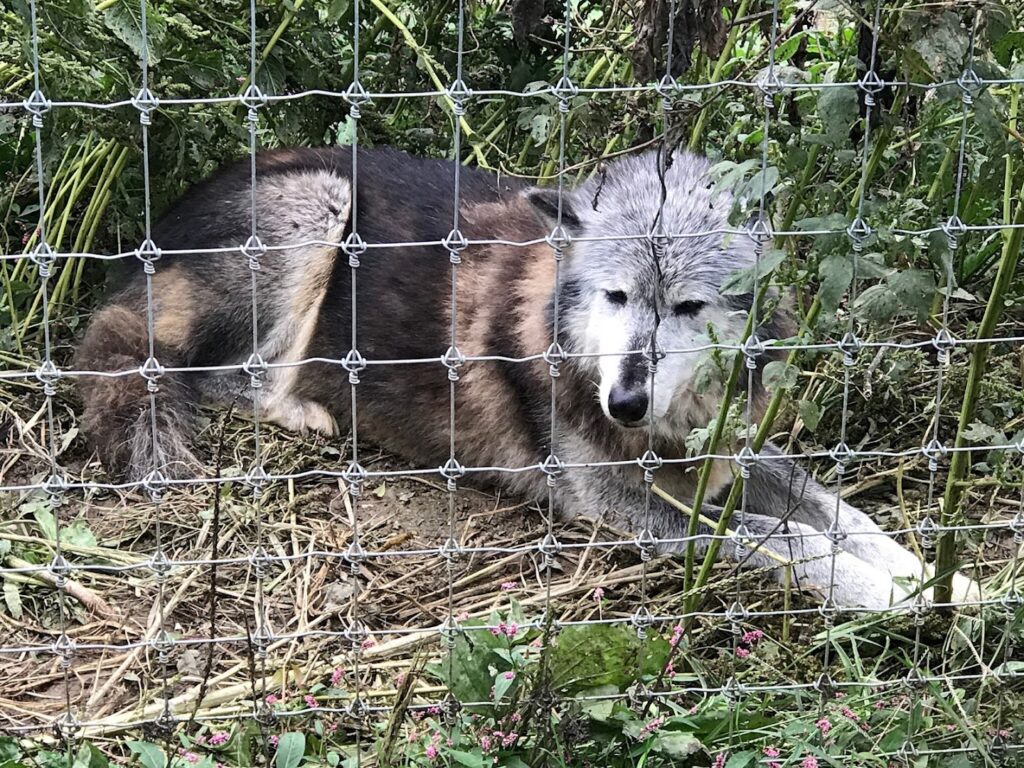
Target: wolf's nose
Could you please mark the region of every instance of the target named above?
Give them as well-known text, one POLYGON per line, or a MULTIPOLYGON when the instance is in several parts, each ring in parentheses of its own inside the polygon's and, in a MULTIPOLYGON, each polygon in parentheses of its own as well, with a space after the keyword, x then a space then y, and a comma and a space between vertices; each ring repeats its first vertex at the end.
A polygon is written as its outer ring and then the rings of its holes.
POLYGON ((646 416, 648 405, 648 396, 642 389, 634 389, 628 390, 615 384, 609 393, 608 407, 610 415, 618 422, 628 425, 641 421, 646 416))

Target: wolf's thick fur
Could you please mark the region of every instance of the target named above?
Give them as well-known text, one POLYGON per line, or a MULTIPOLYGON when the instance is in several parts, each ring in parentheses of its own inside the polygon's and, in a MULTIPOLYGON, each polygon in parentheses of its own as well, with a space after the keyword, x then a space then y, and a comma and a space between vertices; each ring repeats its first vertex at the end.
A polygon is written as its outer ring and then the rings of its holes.
MULTIPOLYGON (((648 238, 663 194, 654 153, 613 162, 603 182, 565 193, 560 210, 556 195, 466 167, 461 172, 460 230, 470 240, 523 242, 547 237, 558 220, 574 238, 561 264, 556 297, 556 264, 550 245, 473 245, 462 251, 457 283, 457 347, 464 356, 536 356, 550 345, 557 297, 559 344, 569 356, 558 368, 555 442, 551 447, 551 380, 547 362, 469 361, 460 367, 456 395, 456 456, 464 467, 520 467, 537 464, 553 452, 569 467, 555 487, 555 500, 563 514, 602 517, 639 535, 646 525, 657 539, 685 538, 688 519, 655 497, 648 502, 637 458, 647 450, 650 430, 655 454, 666 460, 685 458, 684 440, 693 427, 704 427, 717 411, 720 392, 697 393, 694 354, 669 354, 658 362, 652 387, 645 357, 624 352, 646 348, 656 327, 659 350, 690 348, 706 342, 709 322, 723 339, 739 338, 752 298, 722 296, 718 289, 729 274, 754 263, 750 238, 692 234, 726 227, 731 200, 711 192, 706 160, 678 152, 665 174, 667 200, 660 226, 671 238, 655 262, 648 238), (621 460, 622 466, 589 468, 578 465, 621 460)), ((352 273, 345 255, 319 242, 340 243, 352 232, 350 150, 269 151, 258 157, 256 205, 260 238, 268 247, 256 276, 260 354, 268 364, 315 358, 343 359, 354 347, 367 360, 442 358, 450 344, 450 261, 439 245, 368 249, 356 273, 358 310, 354 341, 351 328, 352 273), (310 245, 279 250, 273 247, 303 242, 310 245)), ((766 550, 799 561, 794 573, 803 585, 825 591, 834 576, 837 603, 881 608, 909 593, 894 577, 917 577, 920 561, 888 537, 864 514, 843 502, 839 506, 840 547, 834 565, 828 531, 837 515, 835 496, 768 445, 748 482, 746 532, 766 550)), ((195 473, 198 465, 189 448, 193 404, 200 398, 222 401, 248 395, 247 375, 164 373, 157 398, 157 446, 151 443, 150 395, 141 376, 84 378, 84 426, 107 468, 139 478, 158 468, 164 475, 195 473)), ((153 277, 155 357, 163 366, 208 366, 243 363, 252 354, 251 275, 247 261, 237 252, 162 256, 153 277)), ((356 232, 367 243, 439 241, 453 221, 453 164, 379 149, 359 152, 356 232)), ((358 374, 359 435, 422 466, 439 467, 449 459, 449 378, 440 364, 369 365, 358 374)), ((228 167, 187 193, 155 226, 152 239, 163 250, 240 246, 250 235, 249 165, 228 167)), ((289 428, 334 434, 351 422, 349 374, 337 364, 315 363, 270 369, 260 400, 262 418, 289 428)), ((148 356, 145 279, 138 269, 95 317, 78 352, 78 369, 108 371, 138 368, 148 356)), ((472 480, 499 484, 529 498, 547 499, 546 476, 538 471, 473 473, 472 480)), ((684 500, 693 496, 695 466, 671 464, 657 471, 657 483, 684 500)), ((731 463, 721 460, 712 475, 711 498, 725 490, 731 478, 731 463)), ((785 316, 779 311, 758 332, 762 338, 786 336, 785 316)), ((745 563, 778 571, 776 560, 757 550, 745 563)), ((758 374, 751 398, 757 420, 765 404, 758 374)), ((678 552, 685 542, 661 546, 678 552)))

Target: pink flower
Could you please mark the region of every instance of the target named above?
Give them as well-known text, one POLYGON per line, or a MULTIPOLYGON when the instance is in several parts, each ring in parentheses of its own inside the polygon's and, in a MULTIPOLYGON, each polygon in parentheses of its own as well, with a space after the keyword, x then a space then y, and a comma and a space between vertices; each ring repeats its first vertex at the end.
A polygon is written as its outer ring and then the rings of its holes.
POLYGON ((429 760, 434 761, 438 756, 438 750, 436 746, 431 744, 426 747, 425 754, 429 760))
POLYGON ((681 639, 684 631, 682 625, 676 625, 673 629, 673 634, 669 641, 670 646, 674 648, 677 646, 681 639))
POLYGON ((671 676, 675 675, 675 671, 673 661, 669 660, 666 665, 664 671, 665 675, 671 676))
POLYGON ((507 625, 505 633, 508 638, 514 638, 518 631, 518 627, 516 623, 511 623, 507 625))
POLYGON ((430 715, 437 716, 441 714, 441 710, 440 706, 433 705, 429 707, 428 712, 430 715))
POLYGON ((277 735, 271 735, 269 739, 270 742, 272 746, 276 748, 278 746, 279 740, 279 736, 277 735))
POLYGON ((604 598, 604 589, 600 586, 595 588, 592 594, 593 600, 599 602, 604 598))
POLYGON ((518 734, 514 732, 508 732, 502 740, 502 747, 508 748, 514 745, 518 739, 518 734))
POLYGON ((192 752, 184 752, 183 757, 187 762, 191 764, 195 764, 199 762, 200 758, 196 753, 192 752))
POLYGON ((510 670, 504 673, 504 678, 507 680, 513 680, 515 677, 515 672, 510 670))
POLYGON ((511 722, 515 723, 520 721, 521 719, 521 715, 517 712, 513 712, 510 716, 510 718, 511 722))
POLYGON ((712 764, 711 768, 724 768, 726 764, 728 757, 728 752, 719 752, 712 764))
POLYGON ((765 636, 762 630, 753 630, 745 633, 741 638, 742 642, 748 645, 753 645, 760 641, 765 636))
POLYGON ((502 592, 508 592, 516 590, 519 586, 517 581, 512 580, 501 583, 500 588, 502 592))
POLYGON ((265 701, 267 705, 272 706, 279 701, 279 697, 275 694, 270 694, 266 696, 265 701))
POLYGON ((468 620, 469 616, 469 611, 463 611, 456 615, 456 621, 461 622, 468 620))
POLYGON ((331 685, 336 687, 340 685, 344 678, 344 673, 343 669, 339 667, 333 670, 330 679, 331 685))
POLYGON ((221 746, 229 740, 229 733, 225 731, 219 731, 210 735, 207 743, 211 746, 221 746))
POLYGON ((479 741, 481 748, 486 752, 490 750, 492 745, 491 737, 482 734, 479 741))
POLYGON ((317 708, 319 705, 317 701, 314 696, 310 694, 306 694, 303 698, 305 703, 308 708, 317 708))
POLYGON ((819 768, 819 764, 817 759, 813 756, 809 755, 804 758, 801 763, 801 768, 819 768))
POLYGON ((841 713, 847 718, 854 722, 859 722, 860 719, 858 715, 854 712, 847 706, 841 708, 841 713))
POLYGON ((368 638, 364 640, 361 646, 361 650, 366 650, 376 645, 377 643, 376 639, 372 637, 368 637, 368 638))
POLYGON ((823 736, 827 736, 832 728, 832 724, 828 718, 821 718, 815 723, 820 732, 823 736))
POLYGON ((658 717, 646 724, 641 728, 640 735, 645 736, 650 734, 660 728, 664 721, 664 717, 658 717))
POLYGON ((770 757, 779 757, 781 753, 780 749, 774 746, 765 746, 762 751, 765 756, 770 757))
POLYGON ((735 652, 736 656, 740 658, 747 658, 751 653, 749 649, 742 647, 738 647, 735 652))

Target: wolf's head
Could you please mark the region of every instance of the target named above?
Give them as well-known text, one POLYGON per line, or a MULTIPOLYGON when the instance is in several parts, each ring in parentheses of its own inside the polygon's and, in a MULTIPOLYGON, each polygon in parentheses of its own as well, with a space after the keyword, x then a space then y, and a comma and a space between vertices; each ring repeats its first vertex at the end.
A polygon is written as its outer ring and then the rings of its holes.
POLYGON ((693 418, 695 372, 703 353, 671 354, 672 350, 691 349, 710 343, 709 325, 722 342, 733 342, 741 336, 751 304, 751 296, 722 296, 720 286, 734 271, 754 266, 756 246, 747 234, 728 234, 731 196, 712 189, 707 159, 677 151, 660 175, 658 153, 650 152, 612 162, 604 175, 560 196, 554 189, 531 189, 524 194, 552 228, 559 220, 572 239, 563 264, 558 308, 562 342, 567 352, 596 356, 581 359, 587 375, 594 377, 604 415, 623 428, 645 427, 653 419, 657 431, 676 435, 693 418), (658 361, 652 389, 647 356, 656 330, 656 350, 670 353, 658 361), (666 202, 659 222, 663 194, 666 202), (651 238, 658 231, 668 237, 651 238))

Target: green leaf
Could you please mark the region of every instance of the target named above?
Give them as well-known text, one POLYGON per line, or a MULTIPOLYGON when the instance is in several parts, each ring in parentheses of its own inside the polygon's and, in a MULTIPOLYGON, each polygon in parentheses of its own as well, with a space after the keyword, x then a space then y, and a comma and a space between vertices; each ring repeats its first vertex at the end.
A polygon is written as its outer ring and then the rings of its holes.
POLYGON ((821 410, 817 403, 807 400, 800 400, 797 405, 799 415, 806 429, 812 432, 816 431, 821 415, 821 410))
POLYGON ((494 693, 493 700, 498 703, 503 699, 505 695, 515 682, 515 676, 508 677, 505 672, 499 672, 494 679, 494 693))
POLYGON ((57 536, 57 531, 56 520, 48 505, 39 504, 34 506, 32 512, 43 537, 52 541, 56 540, 57 536))
POLYGON ((62 528, 61 533, 61 542, 78 546, 87 547, 94 547, 98 544, 95 536, 83 518, 79 518, 62 528))
POLYGON ((583 689, 606 685, 614 685, 622 689, 637 679, 638 674, 649 675, 656 674, 663 668, 669 653, 668 643, 663 638, 650 638, 642 642, 631 628, 618 624, 612 625, 573 626, 563 629, 550 655, 552 686, 557 690, 572 693, 583 689))
POLYGON ((931 270, 909 269, 894 274, 888 280, 890 287, 895 295, 898 305, 906 309, 915 311, 919 321, 923 321, 928 318, 936 291, 935 275, 931 270))
MULTIPOLYGON (((141 25, 140 3, 133 0, 120 0, 105 11, 103 15, 104 24, 120 41, 130 48, 135 55, 141 57, 144 43, 141 25)), ((151 3, 147 1, 146 12, 147 31, 146 40, 150 65, 158 63, 161 57, 160 53, 167 27, 166 21, 151 3)))
POLYGON ((762 257, 756 268, 756 282, 755 278, 755 266, 735 271, 725 280, 720 289, 720 293, 724 295, 739 295, 750 294, 754 292, 755 282, 760 283, 768 277, 786 258, 787 252, 780 249, 770 249, 762 257))
POLYGON ((471 768, 483 768, 490 765, 490 760, 484 757, 481 750, 477 749, 472 752, 467 752, 451 749, 448 753, 453 759, 461 765, 471 768))
MULTIPOLYGON (((503 649, 508 645, 505 638, 493 636, 489 631, 476 629, 458 634, 454 648, 449 652, 451 657, 443 660, 440 664, 428 666, 428 671, 449 687, 457 698, 464 701, 489 701, 494 677, 491 667, 503 672, 511 666, 496 653, 496 649, 503 649)), ((487 622, 480 620, 470 620, 462 625, 467 628, 487 626, 487 622)))
POLYGON ((968 440, 975 443, 988 444, 1001 444, 1005 442, 1006 438, 1003 432, 993 427, 981 422, 973 422, 963 431, 963 436, 968 440))
POLYGON ((819 93, 817 103, 818 114, 824 126, 825 143, 831 146, 837 146, 849 144, 851 127, 855 121, 859 120, 859 108, 856 88, 851 86, 823 88, 819 93))
POLYGON ((854 307, 857 313, 870 320, 881 322, 891 319, 899 310, 896 295, 887 284, 876 284, 868 287, 859 294, 854 307))
POLYGON ((127 741, 126 744, 133 754, 137 756, 138 760, 144 768, 167 768, 167 759, 165 754, 161 748, 153 743, 140 741, 127 741))
POLYGON ((4 580, 3 591, 4 601, 9 614, 16 620, 20 620, 23 615, 23 608, 18 584, 12 581, 4 580))
POLYGON ((757 753, 750 751, 740 751, 732 754, 726 763, 725 768, 744 768, 756 759, 757 753))
POLYGON ((305 751, 306 736, 302 733, 296 732, 289 732, 280 736, 275 757, 275 768, 297 768, 301 761, 305 751))
POLYGON ((788 390, 796 385, 799 375, 799 368, 785 361, 777 360, 771 362, 766 365, 762 374, 762 381, 765 387, 770 390, 788 390))
POLYGON ((845 254, 832 254, 823 259, 819 265, 819 295, 823 310, 828 313, 833 313, 837 309, 842 298, 849 288, 853 277, 853 263, 845 254))
POLYGON ((679 759, 688 757, 701 749, 703 745, 693 733, 673 730, 663 730, 658 732, 655 750, 670 757, 679 759))
POLYGON ((957 13, 947 11, 940 14, 908 14, 909 47, 905 52, 906 57, 922 69, 925 77, 937 81, 954 78, 960 73, 968 48, 968 31, 963 27, 957 13))
POLYGON ((587 700, 591 697, 612 696, 619 694, 620 690, 616 685, 604 685, 588 690, 582 691, 580 698, 584 700, 581 706, 581 712, 595 721, 604 722, 610 719, 614 710, 615 700, 611 698, 594 700, 587 700))
POLYGON ((84 742, 80 747, 73 763, 72 768, 107 768, 109 763, 105 755, 90 742, 84 742))

